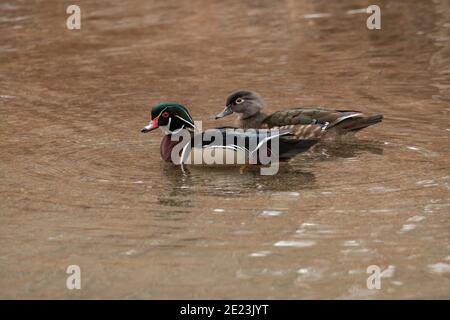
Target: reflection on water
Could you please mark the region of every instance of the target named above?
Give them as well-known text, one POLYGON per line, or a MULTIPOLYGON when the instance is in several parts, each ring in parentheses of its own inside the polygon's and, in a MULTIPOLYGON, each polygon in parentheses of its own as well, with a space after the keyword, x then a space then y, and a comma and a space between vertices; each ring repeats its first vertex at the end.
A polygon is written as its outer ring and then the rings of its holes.
POLYGON ((450 298, 449 171, 450 6, 447 1, 381 1, 382 31, 368 31, 365 26, 367 1, 355 0, 336 3, 328 1, 146 1, 78 1, 82 11, 82 30, 70 31, 65 28, 65 6, 58 1, 8 1, 0 3, 0 114, 1 118, 0 191, 0 297, 6 298, 450 298), (281 165, 277 176, 261 176, 258 170, 248 169, 241 175, 238 169, 182 170, 162 162, 159 157, 160 134, 141 135, 138 130, 148 121, 150 105, 165 99, 187 104, 195 119, 203 121, 204 128, 232 123, 232 118, 215 122, 212 118, 221 108, 227 95, 238 87, 258 91, 265 97, 270 112, 289 105, 322 105, 385 114, 385 121, 360 133, 358 140, 318 144, 314 150, 281 165), (65 289, 67 265, 78 264, 82 271, 82 290, 74 292, 65 289), (383 271, 382 290, 367 290, 367 266, 378 265, 383 271))

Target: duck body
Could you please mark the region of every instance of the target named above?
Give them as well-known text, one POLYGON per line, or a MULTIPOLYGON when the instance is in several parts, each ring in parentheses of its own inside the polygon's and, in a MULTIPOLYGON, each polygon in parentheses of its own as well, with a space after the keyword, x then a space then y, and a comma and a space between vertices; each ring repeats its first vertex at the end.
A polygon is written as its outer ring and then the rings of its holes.
POLYGON ((289 159, 300 153, 305 152, 318 142, 325 130, 326 126, 319 124, 295 125, 276 127, 269 129, 251 129, 245 130, 232 127, 222 127, 209 129, 200 133, 195 132, 195 125, 187 109, 178 104, 164 103, 155 106, 152 110, 152 119, 149 125, 143 128, 141 132, 148 132, 160 127, 165 133, 160 145, 161 158, 165 161, 180 165, 186 164, 199 165, 220 165, 265 164, 261 157, 266 154, 277 159, 289 159))
POLYGON ((277 157, 277 159, 286 160, 308 150, 318 142, 324 131, 324 126, 318 125, 308 126, 297 126, 268 129, 249 129, 245 130, 232 127, 222 127, 209 129, 199 134, 192 136, 190 143, 186 148, 189 148, 183 157, 183 162, 187 160, 189 155, 203 153, 204 159, 206 163, 212 163, 213 161, 205 158, 209 156, 216 157, 221 164, 241 164, 253 161, 253 164, 262 164, 260 157, 261 153, 277 157), (224 160, 227 159, 235 159, 234 163, 224 160), (211 139, 212 135, 216 138, 211 139), (277 145, 275 149, 275 142, 277 145))
POLYGON ((319 107, 303 107, 286 109, 269 114, 263 112, 265 104, 262 98, 256 92, 239 90, 233 93, 227 98, 225 109, 215 117, 221 118, 234 113, 238 114, 236 125, 241 128, 271 128, 292 125, 323 124, 327 126, 327 131, 333 131, 339 135, 343 135, 349 133, 354 133, 371 125, 381 122, 384 116, 380 114, 368 116, 361 112, 352 110, 336 110, 319 107))

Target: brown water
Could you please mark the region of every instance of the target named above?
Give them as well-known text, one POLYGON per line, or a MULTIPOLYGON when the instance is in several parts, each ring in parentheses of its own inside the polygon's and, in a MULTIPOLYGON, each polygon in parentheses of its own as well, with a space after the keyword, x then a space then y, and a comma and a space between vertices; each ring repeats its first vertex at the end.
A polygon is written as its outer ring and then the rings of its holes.
POLYGON ((82 30, 67 31, 65 1, 26 1, 0 0, 0 298, 8 298, 354 298, 450 298, 450 120, 450 4, 447 0, 421 1, 377 1, 382 10, 382 30, 370 31, 366 28, 367 14, 351 10, 367 8, 369 1, 228 1, 75 1, 81 8, 82 30), (171 99, 187 105, 195 120, 203 120, 203 128, 233 123, 232 117, 219 122, 211 118, 222 109, 227 94, 238 88, 253 89, 263 95, 272 111, 288 106, 317 104, 385 114, 385 122, 361 132, 359 142, 319 146, 315 152, 298 157, 282 166, 277 176, 262 176, 252 169, 240 175, 238 170, 192 170, 188 174, 159 160, 160 132, 144 135, 138 131, 148 121, 151 104, 171 99), (366 288, 367 266, 376 264, 384 271, 380 291, 366 288), (66 267, 73 264, 81 266, 81 290, 66 289, 66 267))

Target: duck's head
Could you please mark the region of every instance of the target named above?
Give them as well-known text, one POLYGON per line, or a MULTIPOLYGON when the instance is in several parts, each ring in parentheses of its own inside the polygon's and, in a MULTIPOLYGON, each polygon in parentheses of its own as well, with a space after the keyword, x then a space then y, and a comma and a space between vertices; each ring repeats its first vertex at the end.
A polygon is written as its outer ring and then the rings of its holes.
POLYGON ((226 101, 226 105, 223 111, 215 116, 216 119, 222 118, 236 112, 241 119, 245 119, 253 116, 259 113, 263 109, 265 105, 264 101, 260 95, 252 91, 239 90, 232 93, 228 96, 226 101))
POLYGON ((141 129, 141 133, 146 133, 151 131, 157 128, 161 128, 165 134, 171 134, 185 128, 188 129, 194 129, 195 125, 193 120, 187 109, 181 104, 168 102, 164 102, 156 105, 152 107, 151 114, 151 119, 152 119, 148 125, 141 129))

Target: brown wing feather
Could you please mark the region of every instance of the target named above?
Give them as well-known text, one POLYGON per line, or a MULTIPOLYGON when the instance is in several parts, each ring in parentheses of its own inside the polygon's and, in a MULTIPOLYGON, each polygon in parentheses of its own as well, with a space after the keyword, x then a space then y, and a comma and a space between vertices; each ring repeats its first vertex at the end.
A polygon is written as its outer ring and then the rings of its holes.
POLYGON ((277 126, 272 128, 282 130, 288 130, 291 135, 283 136, 283 139, 296 140, 316 140, 321 138, 325 131, 325 127, 321 125, 315 124, 309 124, 307 125, 288 125, 279 127, 277 126))
POLYGON ((309 109, 297 108, 295 109, 290 109, 278 111, 273 113, 265 118, 263 122, 267 124, 268 127, 299 124, 307 124, 314 120, 318 120, 320 122, 327 122, 332 123, 343 115, 340 111, 317 108, 309 109))

